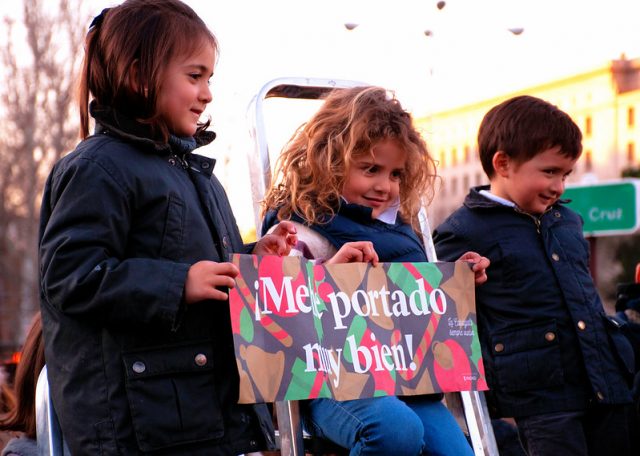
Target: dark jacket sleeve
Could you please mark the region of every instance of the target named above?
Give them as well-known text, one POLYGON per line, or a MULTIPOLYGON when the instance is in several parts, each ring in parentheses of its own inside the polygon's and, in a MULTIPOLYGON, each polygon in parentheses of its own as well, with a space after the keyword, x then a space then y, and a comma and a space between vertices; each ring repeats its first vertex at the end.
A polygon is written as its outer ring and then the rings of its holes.
POLYGON ((151 323, 173 328, 179 313, 184 283, 189 265, 156 258, 130 258, 127 249, 128 234, 135 208, 131 190, 117 171, 89 159, 78 158, 54 170, 43 200, 43 216, 40 247, 41 291, 46 302, 63 313, 99 321, 104 325, 151 323))
POLYGON ((433 241, 439 261, 456 261, 463 254, 473 249, 469 240, 464 237, 458 228, 455 220, 449 218, 437 227, 433 234, 433 241))

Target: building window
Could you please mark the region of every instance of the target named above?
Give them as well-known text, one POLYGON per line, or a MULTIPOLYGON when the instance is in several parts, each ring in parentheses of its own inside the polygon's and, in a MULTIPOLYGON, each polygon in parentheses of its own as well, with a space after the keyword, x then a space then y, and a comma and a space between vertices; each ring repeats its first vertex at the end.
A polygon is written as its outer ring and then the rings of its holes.
POLYGON ((470 186, 470 178, 468 174, 465 174, 463 177, 463 185, 462 183, 463 189, 462 187, 463 192, 467 192, 469 190, 470 186))
POLYGON ((591 116, 587 116, 585 120, 585 135, 587 136, 591 136, 592 132, 592 120, 591 116))
POLYGON ((627 111, 627 123, 629 128, 633 128, 635 124, 635 112, 634 107, 629 107, 627 111))
POLYGON ((452 166, 456 166, 457 164, 457 152, 456 148, 453 148, 451 152, 451 164, 452 166))
POLYGON ((590 150, 589 150, 585 152, 585 156, 584 157, 585 163, 584 167, 586 172, 590 172, 592 169, 592 154, 590 150))
POLYGON ((443 168, 445 167, 445 160, 446 156, 444 150, 441 150, 440 153, 440 161, 439 165, 443 168))
POLYGON ((627 145, 627 160, 628 164, 633 165, 635 164, 635 146, 634 142, 629 142, 627 145))
POLYGON ((464 148, 464 159, 465 163, 469 163, 471 158, 470 147, 467 145, 465 145, 464 148))
POLYGON ((455 196, 457 193, 458 181, 457 177, 453 177, 451 180, 451 184, 450 188, 451 194, 455 196))
POLYGON ((482 185, 483 180, 483 176, 482 173, 478 172, 476 174, 475 181, 475 185, 478 186, 482 185))

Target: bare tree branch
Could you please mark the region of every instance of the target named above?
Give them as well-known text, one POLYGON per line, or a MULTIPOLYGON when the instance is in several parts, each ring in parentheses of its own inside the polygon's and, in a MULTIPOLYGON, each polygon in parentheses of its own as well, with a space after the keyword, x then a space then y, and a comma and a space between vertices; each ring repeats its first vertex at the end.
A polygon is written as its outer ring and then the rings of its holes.
POLYGON ((0 135, 0 344, 6 345, 22 339, 22 330, 38 306, 37 242, 39 209, 45 179, 54 162, 74 147, 78 134, 77 110, 75 104, 76 79, 82 53, 83 40, 89 18, 82 0, 58 0, 57 5, 41 0, 22 0, 22 18, 4 18, 4 38, 0 44, 0 60, 4 84, 0 86, 0 127, 2 131, 0 135))

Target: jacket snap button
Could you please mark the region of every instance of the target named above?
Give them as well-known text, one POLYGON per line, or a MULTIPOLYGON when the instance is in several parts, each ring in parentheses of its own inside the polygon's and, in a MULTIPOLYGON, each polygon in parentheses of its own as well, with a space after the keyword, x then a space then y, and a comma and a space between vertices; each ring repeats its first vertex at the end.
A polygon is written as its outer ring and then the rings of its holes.
POLYGON ((585 330, 586 326, 586 323, 582 320, 578 322, 577 325, 580 330, 585 330))
POLYGON ((598 391, 596 394, 598 400, 602 401, 603 399, 604 401, 604 395, 600 392, 598 391))
POLYGON ((553 253, 551 256, 553 260, 557 262, 560 258, 558 254, 557 253, 553 253))
POLYGON ((547 332, 545 335, 545 339, 550 342, 554 340, 555 340, 556 336, 553 332, 547 332))
POLYGON ((136 373, 143 373, 146 369, 146 367, 144 363, 139 361, 135 361, 132 366, 132 370, 136 373))
POLYGON ((494 348, 496 352, 502 352, 504 349, 504 345, 501 343, 497 343, 494 348))
POLYGON ((210 167, 210 163, 205 161, 206 162, 202 162, 201 167, 204 169, 208 169, 210 167))
POLYGON ((561 216, 560 212, 559 211, 555 211, 554 214, 554 215, 556 218, 560 218, 561 216))
POLYGON ((229 241, 227 236, 225 235, 222 240, 224 248, 228 248, 229 246, 229 241))
POLYGON ((200 353, 195 356, 195 363, 199 366, 203 366, 207 364, 207 358, 205 354, 200 353))
POLYGON ((170 158, 168 161, 169 164, 173 166, 175 166, 176 162, 174 158, 170 158))

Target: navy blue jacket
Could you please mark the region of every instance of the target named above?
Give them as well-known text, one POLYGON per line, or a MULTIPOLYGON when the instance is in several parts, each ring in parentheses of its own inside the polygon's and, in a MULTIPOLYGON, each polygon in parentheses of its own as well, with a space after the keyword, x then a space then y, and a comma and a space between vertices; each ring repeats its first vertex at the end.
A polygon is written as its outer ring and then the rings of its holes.
MULTIPOLYGON (((424 262, 428 261, 421 241, 410 225, 399 220, 392 225, 372 218, 372 209, 360 205, 343 203, 339 207, 335 216, 326 223, 313 224, 308 226, 328 240, 337 250, 347 242, 366 241, 372 241, 381 262, 424 262)), ((262 228, 263 236, 270 227, 278 223, 276 211, 269 211, 265 217, 262 228)), ((294 214, 290 220, 305 224, 304 220, 294 214)))
POLYGON ((478 324, 485 369, 490 390, 489 396, 496 415, 511 417, 583 409, 593 400, 603 404, 621 404, 630 402, 629 382, 633 371, 632 349, 621 333, 617 322, 607 317, 589 271, 589 246, 582 234, 582 219, 562 204, 555 204, 538 218, 485 198, 474 187, 465 199, 464 204, 435 230, 434 241, 440 260, 454 260, 468 250, 475 251, 489 258, 488 281, 476 289, 478 324))
POLYGON ((100 123, 97 133, 78 144, 77 149, 57 163, 49 176, 43 196, 40 237, 41 304, 47 364, 52 397, 67 442, 73 455, 163 454, 180 455, 224 455, 255 451, 273 441, 271 419, 266 406, 238 405, 238 374, 234 355, 228 302, 207 301, 187 306, 181 301, 188 268, 198 260, 228 261, 228 254, 245 250, 225 192, 212 173, 214 160, 190 153, 179 145, 151 141, 145 128, 92 105, 92 113, 100 123))

